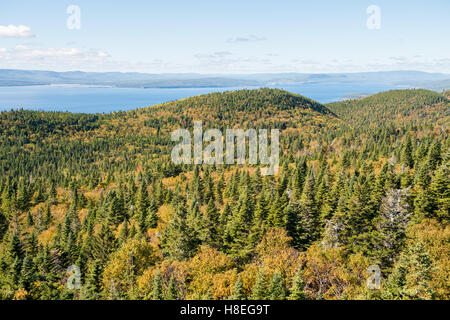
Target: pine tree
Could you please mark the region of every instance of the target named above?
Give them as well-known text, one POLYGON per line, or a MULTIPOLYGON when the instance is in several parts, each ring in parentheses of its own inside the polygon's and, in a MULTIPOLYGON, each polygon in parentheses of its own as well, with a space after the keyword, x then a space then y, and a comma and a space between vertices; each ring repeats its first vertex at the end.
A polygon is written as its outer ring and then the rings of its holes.
POLYGON ((276 272, 273 276, 270 284, 269 291, 269 296, 270 300, 282 300, 286 299, 286 289, 284 281, 280 273, 276 272))
POLYGON ((28 291, 29 290, 32 283, 36 280, 34 266, 32 261, 27 254, 23 260, 20 276, 19 285, 28 291))
POLYGON ((450 214, 450 170, 447 164, 443 165, 436 171, 431 183, 430 190, 431 205, 429 206, 433 209, 433 213, 428 216, 433 217, 438 217, 439 219, 448 221, 450 214))
POLYGON ((0 208, 0 242, 2 241, 3 237, 8 229, 9 223, 6 217, 0 208))
POLYGON ((441 145, 439 141, 435 141, 430 148, 428 156, 428 163, 429 169, 433 171, 434 170, 440 165, 442 159, 441 156, 441 145))
POLYGON ((219 218, 216 207, 212 198, 208 202, 206 210, 204 222, 205 228, 205 233, 203 237, 204 241, 209 245, 216 248, 219 244, 219 237, 218 230, 217 225, 218 227, 219 218))
POLYGON ((174 216, 166 228, 165 228, 161 238, 161 245, 164 256, 181 260, 193 256, 200 242, 197 232, 188 224, 186 208, 184 201, 178 200, 175 205, 175 211, 174 216))
POLYGON ((149 228, 155 228, 157 227, 158 219, 157 211, 154 207, 150 206, 148 209, 147 220, 147 224, 149 228))
POLYGON ((149 205, 147 186, 143 178, 143 180, 138 190, 136 205, 137 209, 138 219, 139 221, 143 221, 145 224, 145 220, 148 212, 147 210, 149 205))
POLYGON ((231 300, 245 300, 245 294, 244 294, 242 281, 240 277, 239 276, 234 285, 232 292, 231 300))
POLYGON ((119 242, 122 244, 126 242, 128 238, 130 233, 128 225, 128 219, 125 219, 122 225, 122 228, 120 229, 119 242))
POLYGON ((287 222, 286 211, 285 211, 288 204, 288 198, 286 194, 277 197, 275 201, 273 203, 269 211, 268 216, 268 225, 276 227, 280 227, 283 228, 285 227, 287 222))
POLYGON ((32 216, 30 212, 28 212, 27 215, 27 224, 30 228, 31 227, 34 225, 34 221, 32 216))
POLYGON ((319 228, 317 207, 315 202, 314 185, 314 178, 309 178, 305 184, 304 190, 299 203, 300 207, 299 217, 297 225, 297 233, 298 249, 306 249, 318 236, 319 228))
POLYGON ((16 202, 16 208, 24 212, 28 210, 29 209, 31 205, 30 200, 31 202, 31 190, 28 189, 25 183, 21 179, 17 193, 16 202))
POLYGON ((249 229, 248 227, 252 220, 253 206, 247 189, 244 189, 239 199, 239 201, 225 229, 224 238, 224 244, 225 248, 233 258, 241 260, 248 259, 251 249, 249 241, 249 229))
POLYGON ((303 279, 303 274, 301 269, 299 269, 296 274, 293 280, 292 287, 290 291, 290 294, 288 298, 290 300, 306 300, 306 296, 304 290, 305 285, 303 279))
POLYGON ((388 299, 428 299, 426 300, 433 299, 435 294, 430 285, 431 277, 431 273, 433 269, 433 262, 423 244, 424 243, 419 242, 411 245, 406 251, 402 253, 397 263, 394 267, 392 274, 389 277, 386 285, 383 289, 383 298, 388 299))
POLYGON ((254 212, 253 219, 250 230, 248 241, 250 247, 254 248, 257 243, 261 240, 265 228, 265 224, 268 213, 267 206, 267 200, 263 191, 258 199, 256 207, 254 212))
POLYGON ((109 218, 111 222, 112 225, 117 225, 121 223, 125 218, 126 214, 125 215, 124 201, 121 195, 114 191, 110 192, 112 193, 110 201, 109 212, 109 218))
POLYGON ((409 167, 412 168, 414 165, 412 153, 412 143, 410 135, 407 135, 405 141, 401 156, 401 159, 404 164, 409 167))
POLYGON ((154 300, 161 300, 163 299, 162 284, 162 279, 159 273, 158 273, 154 275, 152 290, 151 295, 151 299, 154 300))
POLYGON ((257 278, 252 290, 252 294, 250 298, 252 300, 266 300, 267 288, 268 290, 265 276, 262 272, 258 272, 257 278))
POLYGON ((171 276, 168 284, 165 291, 164 299, 167 300, 178 300, 178 292, 174 276, 171 276))
POLYGON ((24 256, 24 247, 21 241, 17 232, 14 232, 12 236, 9 245, 9 256, 13 259, 18 258, 20 262, 21 262, 24 256))
POLYGON ((86 277, 86 298, 91 300, 95 300, 99 298, 100 297, 101 289, 101 278, 102 272, 101 267, 99 261, 95 260, 94 260, 91 265, 89 269, 88 275, 86 277))

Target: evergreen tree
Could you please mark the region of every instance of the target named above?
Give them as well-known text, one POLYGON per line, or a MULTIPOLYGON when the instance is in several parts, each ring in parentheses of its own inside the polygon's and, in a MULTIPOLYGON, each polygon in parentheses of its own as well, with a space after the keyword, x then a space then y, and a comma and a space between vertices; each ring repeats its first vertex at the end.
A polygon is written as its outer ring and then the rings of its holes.
POLYGON ((433 212, 426 216, 434 217, 438 217, 439 219, 448 221, 450 214, 450 170, 447 164, 440 167, 436 172, 432 180, 430 188, 430 199, 431 203, 430 206, 433 210, 433 212))
POLYGON ((403 163, 407 166, 411 168, 414 166, 413 158, 412 154, 413 154, 411 137, 408 135, 407 134, 406 138, 402 152, 401 159, 403 163))
POLYGON ((102 270, 100 264, 97 260, 94 260, 89 269, 89 271, 86 277, 86 298, 91 300, 95 300, 99 298, 101 293, 101 280, 102 270))
POLYGON ((231 300, 245 300, 245 294, 244 294, 242 281, 240 277, 239 276, 234 285, 232 292, 231 300))
POLYGON ((269 296, 270 300, 284 300, 286 297, 286 289, 284 280, 281 275, 281 274, 277 272, 273 275, 269 288, 269 296))
POLYGON ((175 205, 175 211, 173 219, 165 229, 161 239, 161 245, 163 253, 166 257, 168 257, 181 260, 193 256, 200 242, 197 232, 190 226, 187 220, 187 214, 184 202, 179 200, 175 205))
POLYGON ((383 289, 383 297, 387 299, 433 299, 435 294, 433 290, 430 287, 431 273, 433 269, 433 262, 429 254, 422 243, 418 242, 407 248, 406 252, 402 253, 397 264, 395 265, 392 273, 389 277, 386 285, 383 289))
POLYGON ((32 260, 26 255, 23 261, 21 270, 20 275, 19 285, 25 289, 26 291, 30 290, 31 284, 36 280, 34 266, 32 260))
POLYGON ((290 291, 290 294, 288 298, 290 300, 306 300, 306 296, 304 290, 305 285, 303 279, 303 274, 301 269, 299 269, 296 274, 293 280, 292 287, 290 291))
POLYGON ((157 211, 154 207, 150 206, 148 210, 147 219, 147 224, 149 228, 155 228, 157 227, 158 219, 157 211))
POLYGON ((151 295, 151 299, 154 300, 161 300, 163 299, 162 284, 162 279, 159 273, 158 273, 154 275, 152 290, 151 295))
POLYGON ((258 273, 255 284, 254 284, 251 297, 250 299, 255 300, 266 300, 267 288, 268 290, 265 276, 262 272, 258 272, 258 273))
POLYGON ((205 234, 203 237, 204 241, 210 246, 217 247, 219 243, 219 236, 217 227, 219 222, 219 218, 216 207, 212 198, 211 197, 207 205, 204 222, 205 228, 205 234))
POLYGON ((168 284, 165 291, 164 299, 167 300, 177 300, 178 298, 178 291, 176 285, 174 276, 171 276, 168 284))

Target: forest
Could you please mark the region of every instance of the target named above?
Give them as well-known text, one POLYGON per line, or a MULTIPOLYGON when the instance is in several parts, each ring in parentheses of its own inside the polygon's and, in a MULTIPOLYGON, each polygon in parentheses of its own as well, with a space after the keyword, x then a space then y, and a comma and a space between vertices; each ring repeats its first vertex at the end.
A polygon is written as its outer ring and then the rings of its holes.
POLYGON ((282 90, 265 88, 207 94, 130 111, 105 114, 84 114, 15 110, 0 113, 0 300, 171 300, 184 299, 207 300, 314 300, 318 299, 429 300, 450 298, 450 224, 450 91, 437 92, 420 89, 387 91, 363 98, 324 104, 282 90), (280 129, 280 169, 275 176, 261 176, 259 165, 215 165, 173 164, 170 157, 172 148, 171 133, 178 128, 192 129, 196 120, 203 121, 203 128, 280 129), (367 287, 368 267, 379 266, 381 277, 380 289, 371 289, 367 287), (79 276, 79 285, 73 287, 73 276, 79 276))

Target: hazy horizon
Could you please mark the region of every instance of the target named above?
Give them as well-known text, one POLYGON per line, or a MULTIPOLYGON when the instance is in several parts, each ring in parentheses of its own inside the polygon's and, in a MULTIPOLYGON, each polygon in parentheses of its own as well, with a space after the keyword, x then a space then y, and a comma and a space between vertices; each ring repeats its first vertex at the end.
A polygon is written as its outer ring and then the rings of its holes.
POLYGON ((332 75, 343 74, 354 74, 377 73, 398 73, 402 72, 407 73, 417 73, 438 74, 443 75, 450 76, 450 72, 431 72, 412 69, 406 70, 400 70, 392 69, 394 70, 372 71, 364 71, 342 72, 273 72, 265 72, 243 73, 239 72, 231 73, 217 73, 183 72, 162 72, 154 73, 150 72, 128 71, 88 71, 80 69, 75 69, 64 71, 60 71, 48 69, 34 69, 12 68, 0 68, 0 70, 29 71, 45 72, 68 73, 74 73, 78 72, 83 73, 131 73, 140 74, 163 75, 187 75, 218 76, 231 76, 235 75, 239 76, 258 75, 271 75, 294 74, 308 75, 311 74, 328 74, 332 75))

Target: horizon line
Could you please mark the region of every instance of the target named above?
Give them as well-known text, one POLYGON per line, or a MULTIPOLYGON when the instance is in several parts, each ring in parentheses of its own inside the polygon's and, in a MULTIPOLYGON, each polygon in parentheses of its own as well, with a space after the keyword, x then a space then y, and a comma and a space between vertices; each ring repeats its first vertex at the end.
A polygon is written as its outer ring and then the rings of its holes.
POLYGON ((266 75, 289 74, 300 74, 304 75, 317 74, 317 75, 324 74, 332 74, 336 75, 343 74, 351 74, 374 73, 382 73, 405 72, 414 72, 432 74, 437 74, 446 75, 450 76, 450 73, 438 72, 423 71, 414 69, 402 70, 396 69, 392 70, 376 71, 367 71, 345 72, 278 72, 265 72, 243 73, 204 73, 182 72, 156 73, 145 72, 129 71, 85 71, 78 69, 71 70, 65 71, 58 71, 46 69, 24 69, 4 68, 0 68, 0 71, 10 70, 11 71, 30 71, 64 73, 73 73, 77 72, 84 73, 105 73, 138 74, 161 75, 196 75, 213 76, 220 75, 224 76, 237 75, 241 76, 246 75, 266 75))

